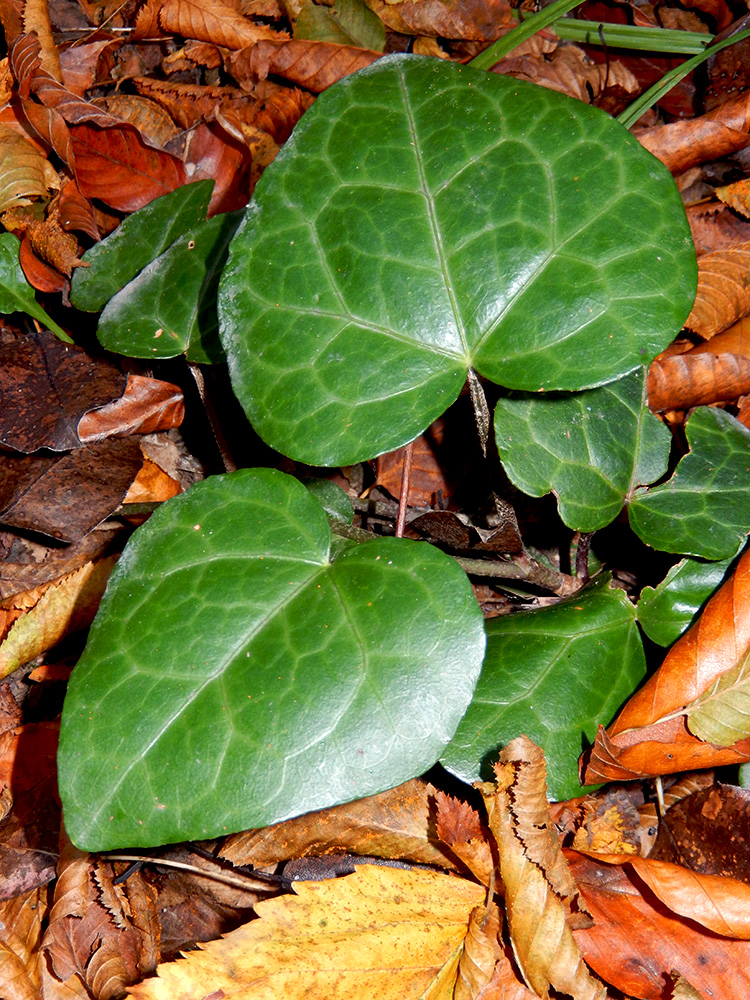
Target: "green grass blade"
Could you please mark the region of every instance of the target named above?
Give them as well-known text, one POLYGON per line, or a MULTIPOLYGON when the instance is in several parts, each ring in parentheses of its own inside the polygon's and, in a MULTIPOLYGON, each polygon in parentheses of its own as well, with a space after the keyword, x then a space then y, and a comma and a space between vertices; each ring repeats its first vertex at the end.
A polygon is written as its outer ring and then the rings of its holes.
POLYGON ((517 27, 494 43, 467 64, 478 69, 489 69, 496 63, 523 42, 579 5, 584 0, 556 0, 539 13, 521 22, 517 27))

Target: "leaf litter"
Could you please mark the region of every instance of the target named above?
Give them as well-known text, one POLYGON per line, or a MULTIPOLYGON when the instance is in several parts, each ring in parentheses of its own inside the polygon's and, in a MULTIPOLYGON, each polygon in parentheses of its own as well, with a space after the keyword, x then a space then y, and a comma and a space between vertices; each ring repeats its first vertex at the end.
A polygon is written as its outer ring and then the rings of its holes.
MULTIPOLYGON (((749 759, 750 727, 744 705, 747 667, 746 557, 652 676, 583 759, 585 781, 678 775, 658 811, 647 783, 611 788, 549 808, 542 751, 524 738, 511 741, 478 791, 413 781, 376 796, 214 842, 162 848, 133 863, 77 851, 63 834, 54 787, 55 718, 65 677, 78 656, 74 634, 91 620, 107 576, 137 515, 126 507, 159 504, 205 474, 177 434, 198 394, 182 373, 122 366, 61 342, 93 343, 68 304, 90 287, 98 310, 94 262, 100 237, 126 235, 125 258, 139 237, 127 229, 131 213, 190 192, 186 182, 210 178, 193 223, 241 207, 303 113, 333 83, 405 43, 439 58, 465 61, 513 26, 510 6, 496 2, 292 4, 150 0, 142 5, 28 3, 1 13, 10 57, 3 63, 0 212, 9 236, 2 237, 0 301, 7 318, 0 335, 2 482, 0 672, 8 675, 0 708, 1 989, 10 997, 160 997, 344 995, 480 998, 546 996, 550 987, 576 997, 609 997, 609 985, 633 997, 740 995, 747 976, 747 863, 731 833, 720 843, 715 820, 726 812, 728 831, 747 823, 743 790, 711 779, 680 779, 681 772, 749 759), (23 311, 58 334, 57 338, 18 322, 23 311), (410 868, 364 863, 368 856, 410 868), (262 901, 282 887, 294 893, 262 901)), ((693 113, 694 84, 685 81, 663 104, 668 117, 645 116, 633 134, 676 173, 733 157, 730 184, 702 180, 704 205, 687 205, 701 259, 699 293, 688 326, 688 350, 655 360, 648 375, 648 401, 678 433, 691 406, 719 403, 742 418, 749 384, 741 327, 749 307, 745 280, 747 96, 729 91, 721 66, 742 73, 748 42, 740 43, 709 66, 704 115, 693 113)), ((548 28, 495 68, 618 113, 665 62, 563 42, 548 28)), ((359 521, 390 523, 399 494, 404 456, 382 456, 376 478, 356 466, 339 472, 340 483, 362 504, 359 521)), ((421 438, 412 520, 460 507, 462 477, 433 459, 438 427, 421 438)), ((695 7, 687 30, 725 29, 735 16, 723 0, 695 7)), ((227 456, 199 402, 199 451, 211 472, 227 456)), ((507 612, 528 596, 473 583, 489 613, 507 612)), ((183 225, 146 249, 122 288, 191 226, 183 225)), ((480 530, 459 521, 464 530, 432 537, 468 555, 480 530)), ((516 554, 519 535, 511 525, 499 550, 516 554)), ((648 9, 633 8, 625 17, 656 24, 648 9)), ((153 240, 158 227, 145 225, 140 239, 153 240)), ((115 270, 105 263, 99 280, 111 281, 115 270)))

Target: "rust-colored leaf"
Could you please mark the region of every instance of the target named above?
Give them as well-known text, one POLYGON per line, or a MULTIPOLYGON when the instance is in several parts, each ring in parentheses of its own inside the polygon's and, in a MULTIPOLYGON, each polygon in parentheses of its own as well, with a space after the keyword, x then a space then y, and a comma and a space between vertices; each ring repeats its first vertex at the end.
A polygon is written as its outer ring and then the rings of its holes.
POLYGON ((219 0, 166 0, 159 12, 159 22, 164 29, 187 38, 208 42, 230 49, 238 49, 265 39, 280 39, 288 36, 264 25, 255 23, 238 12, 232 5, 219 0))
POLYGON ((680 173, 695 165, 717 159, 745 148, 750 140, 747 133, 750 128, 750 97, 747 91, 725 101, 718 107, 705 115, 685 121, 679 121, 645 130, 636 128, 633 133, 639 141, 674 173, 680 173))
POLYGON ((276 74, 315 93, 319 93, 344 77, 371 64, 382 56, 381 52, 326 42, 296 39, 284 42, 260 41, 248 49, 240 50, 230 65, 238 65, 238 73, 242 76, 251 73, 263 81, 270 74, 276 74))
POLYGON ((454 1000, 476 1000, 491 981, 495 966, 502 956, 502 950, 499 938, 501 927, 501 914, 496 904, 492 901, 488 906, 482 905, 475 908, 471 914, 463 950, 459 963, 457 980, 454 992, 454 1000))
POLYGON ((715 189, 715 193, 718 198, 737 212, 746 217, 750 217, 750 182, 746 178, 729 185, 719 187, 715 189))
POLYGON ((750 220, 744 219, 723 205, 716 203, 706 204, 687 205, 686 212, 698 258, 708 253, 728 249, 737 244, 750 242, 750 220))
MULTIPOLYGON (((649 368, 647 385, 649 407, 655 411, 679 409, 737 399, 741 395, 750 392, 750 358, 730 353, 688 353, 663 359, 656 358, 649 368)), ((713 338, 710 343, 713 347, 717 338, 713 338)))
POLYGON ((486 826, 475 809, 468 804, 438 791, 436 795, 437 811, 436 830, 439 838, 463 863, 482 884, 489 886, 496 867, 496 863, 492 839, 486 826))
POLYGON ((628 995, 646 1000, 667 1000, 671 988, 666 977, 667 970, 676 969, 708 997, 738 997, 750 990, 750 943, 722 937, 704 930, 699 925, 674 914, 656 901, 637 876, 628 871, 629 866, 607 865, 574 852, 567 852, 569 863, 594 922, 591 927, 574 931, 576 941, 586 961, 600 977, 628 995))
POLYGON ((183 394, 177 386, 167 382, 138 375, 128 375, 124 391, 120 397, 97 408, 90 408, 78 422, 77 433, 80 441, 88 443, 115 436, 120 437, 132 434, 146 434, 181 426, 185 411, 183 394))
POLYGON ((725 250, 702 256, 698 263, 698 288, 694 306, 684 325, 707 340, 723 330, 750 312, 750 243, 742 243, 725 250))
POLYGON ((482 41, 491 41, 499 37, 502 28, 512 24, 509 3, 505 0, 401 0, 392 4, 384 0, 367 0, 367 4, 391 31, 407 34, 438 36, 446 38, 482 41))
POLYGON ((71 180, 63 186, 57 205, 60 223, 64 230, 84 233, 97 242, 100 238, 100 234, 91 204, 81 193, 75 182, 71 180))
POLYGON ((209 217, 217 214, 236 210, 245 206, 250 196, 251 157, 247 146, 240 142, 216 121, 199 124, 191 133, 186 154, 186 162, 192 165, 191 180, 214 179, 215 183, 208 211, 209 217))
POLYGON ((186 183, 187 179, 184 166, 180 160, 168 153, 147 145, 134 127, 124 124, 106 128, 101 128, 87 124, 78 124, 70 128, 75 158, 76 180, 85 198, 97 198, 118 211, 131 212, 143 207, 155 198, 167 193, 186 183))

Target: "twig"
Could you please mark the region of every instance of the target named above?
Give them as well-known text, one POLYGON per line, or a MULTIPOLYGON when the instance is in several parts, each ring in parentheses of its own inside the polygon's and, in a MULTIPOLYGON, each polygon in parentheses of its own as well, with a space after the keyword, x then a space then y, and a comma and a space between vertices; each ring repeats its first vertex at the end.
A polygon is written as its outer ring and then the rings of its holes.
POLYGON ((395 535, 399 538, 403 537, 404 530, 408 505, 408 499, 413 458, 413 450, 414 442, 412 441, 403 448, 403 461, 398 513, 395 535))
POLYGON ((211 879, 249 891, 253 889, 258 890, 258 886, 249 886, 248 881, 261 882, 262 887, 271 888, 266 881, 252 875, 236 876, 220 871, 212 872, 187 863, 180 862, 147 856, 138 856, 127 854, 109 854, 100 856, 102 861, 121 861, 140 862, 155 865, 175 868, 187 871, 193 874, 211 879))
POLYGON ((226 472, 232 472, 237 471, 237 466, 234 460, 227 442, 222 430, 214 407, 209 395, 206 390, 205 381, 203 374, 198 365, 192 362, 187 363, 197 389, 226 472))

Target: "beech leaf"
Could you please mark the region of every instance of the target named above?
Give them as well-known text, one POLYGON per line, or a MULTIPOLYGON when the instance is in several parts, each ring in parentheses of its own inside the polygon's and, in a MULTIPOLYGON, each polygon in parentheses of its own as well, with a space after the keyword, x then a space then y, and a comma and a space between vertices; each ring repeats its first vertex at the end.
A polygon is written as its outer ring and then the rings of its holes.
POLYGON ((704 741, 721 746, 730 746, 738 741, 750 736, 750 652, 734 668, 720 675, 714 683, 694 702, 687 706, 686 713, 690 731, 704 741))
POLYGON ((504 467, 511 481, 527 494, 539 497, 551 491, 556 495, 561 519, 570 528, 590 532, 605 527, 619 514, 628 495, 641 483, 652 483, 666 472, 671 437, 668 430, 645 406, 644 371, 640 370, 599 388, 573 394, 555 394, 501 397, 496 406, 494 418, 496 444, 504 467))
POLYGON ((682 458, 669 481, 648 490, 638 490, 628 509, 630 525, 643 541, 659 550, 717 560, 733 555, 750 529, 750 505, 747 501, 747 477, 750 470, 750 431, 726 411, 700 406, 689 419, 685 428, 690 452, 682 458))
POLYGON ((453 560, 433 547, 403 539, 384 538, 345 548, 333 547, 325 511, 299 481, 275 470, 246 470, 210 478, 163 505, 131 539, 117 566, 67 691, 61 732, 60 783, 66 827, 73 842, 88 849, 157 844, 208 837, 277 822, 294 815, 376 793, 418 775, 435 762, 453 734, 474 690, 485 647, 481 612, 466 577, 453 560))
POLYGON ((235 392, 261 438, 285 455, 316 465, 348 464, 392 450, 415 438, 458 397, 470 367, 492 381, 517 390, 578 390, 604 384, 643 365, 670 342, 690 308, 695 279, 694 254, 680 199, 669 174, 607 115, 547 89, 435 59, 394 54, 339 82, 318 98, 262 178, 232 245, 220 292, 221 335, 235 392))
POLYGON ((360 0, 339 0, 331 6, 323 6, 308 0, 302 3, 294 25, 294 38, 334 43, 382 52, 385 46, 386 34, 383 22, 360 0))
POLYGON ((129 989, 135 1000, 196 1000, 213 994, 231 996, 240 991, 269 1000, 303 1000, 310 997, 358 996, 383 1000, 452 1000, 458 967, 471 911, 484 900, 485 888, 467 881, 435 873, 365 865, 347 877, 316 882, 295 883, 296 896, 285 896, 256 904, 259 918, 224 936, 221 940, 203 944, 179 961, 158 966, 157 976, 129 989))
POLYGON ((734 245, 730 248, 703 255, 698 263, 698 287, 694 305, 685 325, 691 330, 707 339, 719 333, 750 312, 750 293, 745 277, 750 260, 750 243, 734 245))

